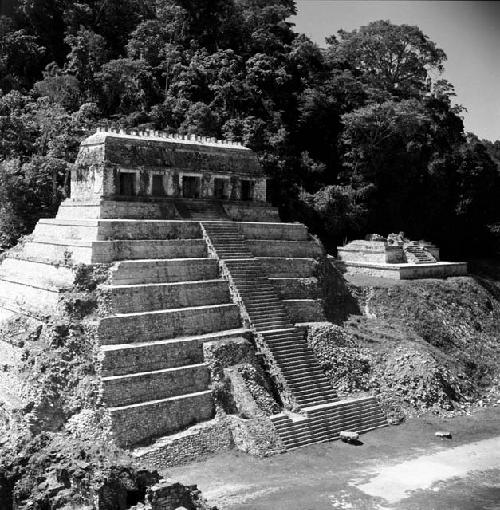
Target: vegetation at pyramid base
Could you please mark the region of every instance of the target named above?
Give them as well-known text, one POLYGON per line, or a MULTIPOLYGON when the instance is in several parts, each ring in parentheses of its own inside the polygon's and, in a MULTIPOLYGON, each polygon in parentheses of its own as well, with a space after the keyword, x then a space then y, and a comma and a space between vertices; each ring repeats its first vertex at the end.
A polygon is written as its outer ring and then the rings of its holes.
POLYGON ((499 221, 499 204, 495 199, 500 189, 498 142, 485 142, 464 133, 460 106, 453 105, 454 87, 443 79, 430 83, 429 74, 441 72, 447 55, 416 27, 376 20, 361 29, 330 36, 323 50, 302 34, 297 34, 289 20, 296 11, 294 0, 219 0, 206 4, 189 0, 81 2, 73 3, 60 0, 19 0, 16 18, 0 17, 0 205, 0 243, 3 249, 15 243, 19 236, 30 231, 38 217, 52 215, 67 190, 68 173, 80 141, 103 119, 128 127, 143 127, 238 140, 257 151, 273 183, 273 202, 280 207, 285 218, 304 221, 331 247, 369 232, 405 231, 411 238, 425 237, 443 247, 445 256, 488 250, 487 226, 499 221))

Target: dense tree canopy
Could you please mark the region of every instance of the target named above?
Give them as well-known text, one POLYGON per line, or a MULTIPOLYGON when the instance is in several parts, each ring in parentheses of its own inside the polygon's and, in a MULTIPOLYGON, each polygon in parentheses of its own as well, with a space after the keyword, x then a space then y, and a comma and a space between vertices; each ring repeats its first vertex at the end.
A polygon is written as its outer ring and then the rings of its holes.
POLYGON ((272 199, 287 219, 302 219, 332 247, 345 239, 373 232, 405 231, 412 237, 427 237, 453 252, 485 246, 486 225, 499 221, 499 207, 493 198, 499 189, 500 142, 484 142, 464 133, 459 106, 452 105, 453 86, 444 80, 430 81, 430 72, 439 73, 447 56, 417 27, 377 21, 352 32, 342 31, 328 38, 326 49, 321 49, 303 34, 297 34, 289 20, 296 11, 295 0, 80 0, 20 0, 17 16, 0 18, 0 236, 3 247, 14 243, 19 235, 29 231, 39 216, 52 214, 65 193, 66 178, 81 139, 102 119, 131 127, 146 127, 239 140, 256 150, 274 185, 272 199))

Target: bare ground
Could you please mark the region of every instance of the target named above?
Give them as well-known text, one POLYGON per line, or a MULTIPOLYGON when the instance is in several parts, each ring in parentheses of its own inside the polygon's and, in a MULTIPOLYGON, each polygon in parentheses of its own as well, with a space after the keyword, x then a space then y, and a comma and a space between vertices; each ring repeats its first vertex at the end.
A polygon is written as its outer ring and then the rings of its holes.
POLYGON ((233 452, 214 457, 206 461, 170 469, 166 475, 185 483, 197 483, 211 504, 217 505, 221 510, 332 510, 400 509, 405 510, 459 510, 500 509, 500 406, 478 410, 470 416, 457 416, 453 418, 441 418, 430 416, 410 420, 399 426, 380 429, 362 436, 363 445, 357 446, 349 445, 339 441, 311 446, 266 459, 259 459, 233 452), (444 429, 452 431, 452 440, 443 440, 435 437, 435 431, 444 429))

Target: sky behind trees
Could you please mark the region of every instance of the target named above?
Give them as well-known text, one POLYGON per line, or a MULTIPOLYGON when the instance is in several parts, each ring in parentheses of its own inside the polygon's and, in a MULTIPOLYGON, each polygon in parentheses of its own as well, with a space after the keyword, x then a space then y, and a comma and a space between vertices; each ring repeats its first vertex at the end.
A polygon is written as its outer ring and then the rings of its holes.
POLYGON ((426 35, 445 51, 448 57, 445 67, 444 77, 454 85, 457 93, 456 102, 466 107, 468 111, 463 113, 465 129, 492 141, 500 138, 500 1, 382 1, 297 0, 298 15, 291 20, 296 23, 297 31, 305 33, 321 46, 325 45, 324 38, 335 33, 340 29, 353 30, 372 21, 380 19, 390 19, 393 23, 402 24, 418 25, 426 35))

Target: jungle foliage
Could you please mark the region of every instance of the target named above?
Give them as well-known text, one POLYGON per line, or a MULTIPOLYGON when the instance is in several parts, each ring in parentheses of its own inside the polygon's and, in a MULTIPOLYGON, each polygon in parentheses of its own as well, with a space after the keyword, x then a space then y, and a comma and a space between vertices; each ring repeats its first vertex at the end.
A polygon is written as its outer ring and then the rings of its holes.
POLYGON ((39 217, 53 214, 67 191, 68 173, 80 142, 99 122, 108 121, 126 127, 141 127, 239 140, 256 151, 272 180, 272 199, 286 219, 303 220, 331 247, 345 240, 374 232, 405 231, 412 239, 425 237, 442 246, 449 256, 488 248, 487 226, 499 220, 498 193, 500 189, 498 145, 464 133, 460 106, 453 104, 453 86, 442 79, 430 83, 429 72, 440 73, 447 56, 418 27, 377 21, 352 32, 341 31, 326 39, 326 48, 320 48, 304 35, 296 33, 290 20, 297 10, 293 0, 82 0, 19 0, 17 15, 0 19, 0 244, 6 248, 31 229, 39 217))

